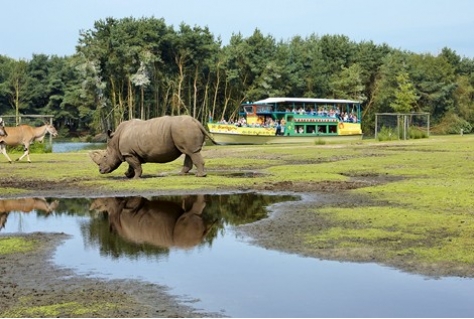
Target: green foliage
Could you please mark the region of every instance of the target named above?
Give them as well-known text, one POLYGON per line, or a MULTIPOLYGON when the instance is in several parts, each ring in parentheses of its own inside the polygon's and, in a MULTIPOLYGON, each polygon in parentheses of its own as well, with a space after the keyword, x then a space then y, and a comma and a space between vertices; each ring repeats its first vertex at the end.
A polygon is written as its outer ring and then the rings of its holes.
POLYGON ((428 138, 428 135, 426 131, 424 130, 422 130, 418 127, 414 126, 410 126, 408 131, 408 135, 410 139, 417 139, 424 138, 428 138))
POLYGON ((416 92, 408 77, 408 73, 402 72, 396 77, 398 84, 398 88, 395 92, 395 99, 390 105, 394 111, 394 112, 399 113, 409 113, 413 108, 417 100, 416 92))
POLYGON ((55 127, 69 137, 99 134, 115 127, 122 121, 133 118, 148 118, 165 115, 190 114, 205 123, 210 112, 214 119, 230 119, 238 117, 238 108, 241 102, 257 100, 270 96, 316 97, 329 98, 349 98, 365 101, 362 122, 364 135, 374 131, 375 113, 416 111, 427 112, 431 115, 432 126, 441 123, 446 114, 453 112, 473 126, 474 120, 474 60, 461 57, 448 48, 444 48, 439 55, 417 54, 365 41, 357 43, 342 35, 311 35, 305 38, 297 35, 287 41, 279 41, 257 29, 247 38, 238 33, 234 34, 227 45, 223 46, 220 39, 216 39, 207 27, 192 26, 182 23, 177 28, 167 25, 163 19, 151 18, 109 18, 95 22, 93 28, 80 32, 76 55, 61 57, 36 54, 28 61, 17 61, 0 55, 0 114, 53 114, 55 127))
POLYGON ((380 131, 380 132, 377 133, 377 137, 378 141, 385 141, 398 140, 399 138, 398 134, 396 130, 390 127, 383 126, 380 131))
POLYGON ((473 128, 472 124, 461 118, 456 114, 448 112, 435 127, 433 127, 432 131, 437 134, 461 134, 461 131, 464 135, 472 132, 473 128))
MULTIPOLYGON (((40 153, 51 153, 52 151, 52 145, 48 143, 31 143, 29 147, 29 152, 31 157, 31 154, 40 153)), ((21 145, 17 146, 7 146, 7 153, 17 154, 21 154, 24 153, 24 147, 21 145)))

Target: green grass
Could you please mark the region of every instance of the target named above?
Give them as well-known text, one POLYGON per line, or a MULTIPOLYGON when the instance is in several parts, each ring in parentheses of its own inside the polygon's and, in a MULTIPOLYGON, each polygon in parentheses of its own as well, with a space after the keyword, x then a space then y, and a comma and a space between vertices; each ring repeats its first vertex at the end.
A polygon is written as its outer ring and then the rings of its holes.
MULTIPOLYGON (((349 259, 365 256, 366 260, 375 260, 388 263, 402 257, 410 262, 451 264, 455 266, 474 266, 474 189, 473 185, 474 159, 474 135, 434 136, 427 139, 417 139, 405 141, 383 141, 365 140, 340 144, 308 145, 214 146, 206 146, 203 152, 208 173, 206 178, 179 175, 183 158, 166 164, 147 164, 143 166, 144 178, 137 180, 127 180, 122 176, 128 166, 124 164, 112 174, 101 175, 86 152, 59 154, 31 154, 33 163, 0 163, 0 178, 9 178, 46 183, 60 182, 101 190, 125 192, 129 190, 140 191, 225 190, 261 188, 270 183, 286 181, 310 183, 350 181, 352 177, 364 176, 387 179, 387 183, 346 191, 340 191, 340 196, 366 197, 369 201, 349 207, 339 207, 327 206, 313 210, 314 215, 325 219, 325 229, 307 229, 294 235, 301 237, 303 244, 317 252, 325 249, 336 250, 349 259), (243 171, 259 172, 251 177, 239 175, 243 171)), ((24 190, 11 186, 2 189, 3 195, 16 195, 24 190)))

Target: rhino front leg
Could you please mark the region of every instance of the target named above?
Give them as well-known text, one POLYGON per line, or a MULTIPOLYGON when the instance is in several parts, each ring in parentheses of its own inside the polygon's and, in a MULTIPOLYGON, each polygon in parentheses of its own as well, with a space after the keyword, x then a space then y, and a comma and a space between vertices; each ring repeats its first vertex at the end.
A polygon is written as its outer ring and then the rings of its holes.
POLYGON ((128 178, 133 178, 135 175, 135 171, 133 167, 129 165, 127 170, 124 175, 128 178))
POLYGON ((126 156, 125 159, 126 161, 129 165, 128 169, 125 173, 125 176, 129 178, 140 178, 142 174, 142 168, 140 160, 136 157, 132 156, 126 156))

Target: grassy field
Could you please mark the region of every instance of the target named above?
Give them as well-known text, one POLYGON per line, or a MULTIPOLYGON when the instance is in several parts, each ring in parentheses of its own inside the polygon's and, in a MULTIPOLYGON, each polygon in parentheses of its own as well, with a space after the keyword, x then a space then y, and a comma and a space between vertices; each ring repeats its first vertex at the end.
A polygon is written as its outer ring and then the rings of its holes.
POLYGON ((331 249, 350 259, 376 260, 391 263, 397 260, 448 267, 474 268, 474 135, 458 136, 433 136, 428 139, 404 141, 380 142, 369 140, 339 144, 312 145, 218 146, 206 146, 203 152, 208 173, 206 178, 178 175, 183 158, 167 164, 144 164, 144 178, 128 180, 122 176, 128 165, 123 165, 112 174, 100 175, 97 167, 90 159, 87 152, 36 154, 31 155, 32 163, 18 162, 11 164, 0 162, 1 197, 32 195, 31 189, 57 189, 58 196, 68 189, 86 189, 97 195, 109 192, 177 192, 198 190, 208 192, 232 190, 262 190, 267 185, 274 185, 287 181, 296 184, 308 185, 308 191, 317 190, 314 186, 321 182, 344 183, 358 177, 372 178, 387 181, 351 190, 333 188, 332 192, 340 192, 341 196, 360 197, 370 199, 355 205, 328 205, 322 208, 312 209, 314 214, 328 222, 324 230, 304 230, 294 235, 300 237, 303 244, 312 247, 314 251, 331 249))

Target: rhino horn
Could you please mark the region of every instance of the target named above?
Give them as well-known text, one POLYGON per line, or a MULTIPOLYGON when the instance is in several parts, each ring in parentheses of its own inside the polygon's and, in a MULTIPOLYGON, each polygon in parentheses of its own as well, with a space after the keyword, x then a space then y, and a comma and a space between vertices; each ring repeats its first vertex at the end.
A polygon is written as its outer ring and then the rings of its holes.
POLYGON ((104 150, 97 150, 89 152, 89 154, 90 158, 98 165, 100 165, 104 156, 106 151, 104 150))

